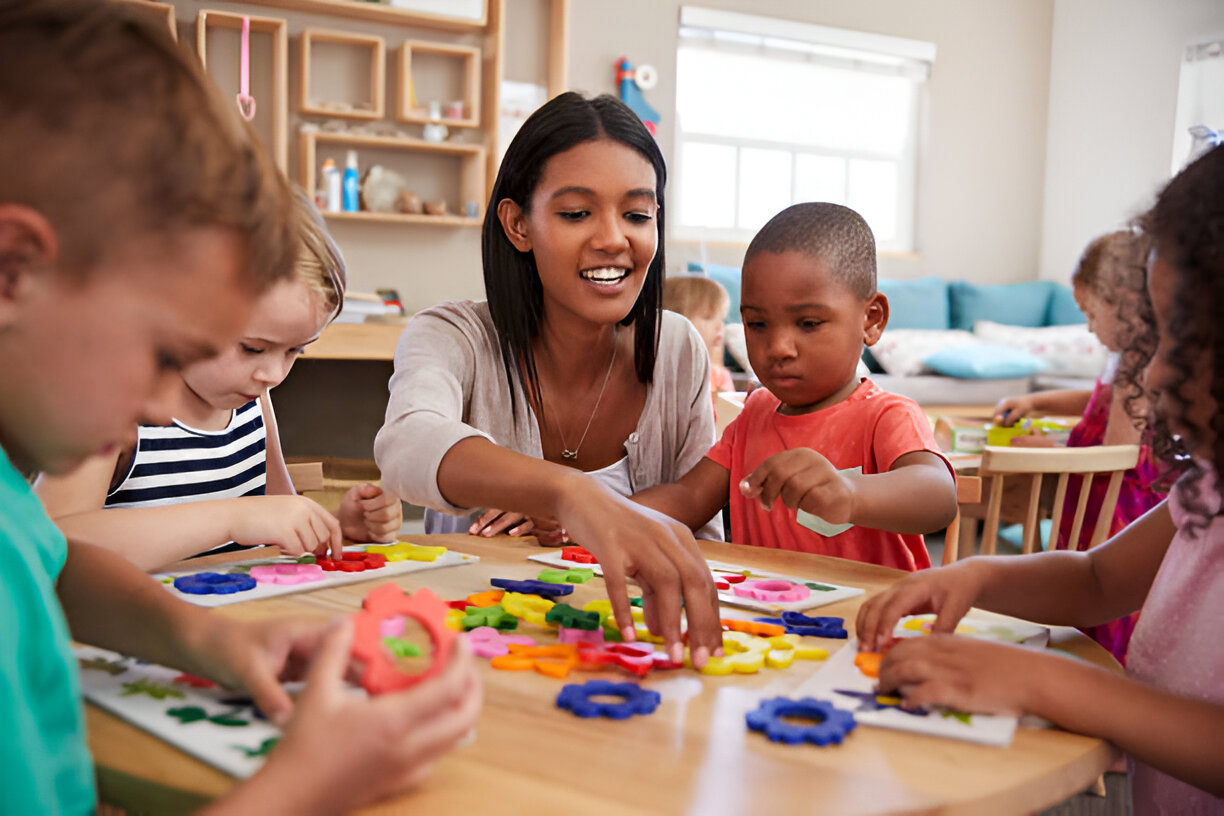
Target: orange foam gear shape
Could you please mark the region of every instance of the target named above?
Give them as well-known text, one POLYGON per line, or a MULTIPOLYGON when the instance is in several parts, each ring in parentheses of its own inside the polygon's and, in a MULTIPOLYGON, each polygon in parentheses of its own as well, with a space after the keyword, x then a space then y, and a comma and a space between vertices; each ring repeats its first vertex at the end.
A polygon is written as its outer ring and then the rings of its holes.
POLYGON ((396 584, 387 583, 376 588, 365 597, 362 610, 354 614, 353 655, 365 664, 360 683, 372 696, 408 688, 443 671, 453 653, 458 635, 445 625, 448 605, 428 589, 423 588, 408 596, 396 584), (416 674, 403 672, 396 667, 395 658, 383 648, 380 624, 386 619, 408 617, 420 622, 432 641, 432 661, 424 671, 416 674))

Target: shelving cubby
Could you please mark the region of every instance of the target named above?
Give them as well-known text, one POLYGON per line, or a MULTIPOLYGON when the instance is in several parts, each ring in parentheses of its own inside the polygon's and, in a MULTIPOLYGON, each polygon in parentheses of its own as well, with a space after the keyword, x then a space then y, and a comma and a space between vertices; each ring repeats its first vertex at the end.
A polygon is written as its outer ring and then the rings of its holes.
POLYGON ((239 64, 241 35, 244 19, 250 22, 250 58, 251 94, 257 100, 256 115, 251 125, 271 152, 279 167, 286 169, 288 162, 288 49, 287 20, 280 18, 255 16, 210 10, 199 10, 196 20, 196 47, 201 63, 227 98, 234 99, 239 89, 239 64))
POLYGON ((383 119, 385 90, 385 42, 382 37, 356 34, 344 31, 307 28, 302 31, 300 38, 299 109, 301 113, 321 116, 370 120, 383 119), (366 85, 355 99, 348 100, 341 98, 359 85, 366 85), (326 70, 315 70, 315 61, 326 62, 326 70))
POLYGON ((463 115, 458 117, 444 115, 437 121, 450 127, 478 128, 481 124, 480 108, 481 90, 480 74, 481 52, 479 48, 431 41, 407 40, 399 48, 398 77, 397 118, 403 122, 424 124, 433 121, 428 114, 428 103, 433 100, 439 101, 445 110, 449 103, 457 101, 462 103, 463 115))
POLYGON ((410 190, 426 201, 445 200, 452 211, 445 215, 368 212, 322 212, 325 217, 331 219, 390 223, 459 226, 477 226, 482 223, 485 188, 486 150, 480 145, 328 132, 307 132, 301 134, 300 150, 301 176, 305 190, 312 191, 318 188, 317 171, 323 158, 331 158, 342 169, 347 150, 358 150, 361 175, 373 164, 382 164, 404 176, 408 181, 410 190), (477 210, 474 218, 463 213, 467 202, 475 202, 477 210))

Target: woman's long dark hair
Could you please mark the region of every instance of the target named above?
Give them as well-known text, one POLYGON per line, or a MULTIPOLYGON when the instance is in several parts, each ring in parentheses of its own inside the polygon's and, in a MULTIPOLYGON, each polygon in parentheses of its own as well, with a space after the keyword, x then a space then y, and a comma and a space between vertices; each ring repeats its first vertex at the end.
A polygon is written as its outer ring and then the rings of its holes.
POLYGON ((651 383, 657 354, 664 272, 664 190, 667 170, 659 147, 638 117, 614 96, 603 95, 590 99, 569 91, 550 100, 526 120, 505 152, 487 207, 482 230, 482 258, 486 295, 513 398, 516 368, 523 367, 528 398, 540 407, 538 376, 531 343, 539 335, 544 296, 533 253, 517 251, 505 233, 497 214, 498 204, 507 198, 527 212, 548 159, 585 142, 606 138, 628 146, 650 161, 656 176, 657 223, 658 237, 657 249, 636 303, 620 324, 635 326, 634 360, 637 377, 643 383, 651 383))
MULTIPOLYGON (((1160 193, 1154 206, 1142 219, 1143 228, 1153 237, 1158 254, 1177 271, 1172 307, 1163 327, 1172 340, 1169 362, 1183 385, 1190 382, 1201 354, 1212 354, 1209 391, 1217 406, 1208 428, 1197 427, 1186 418, 1191 403, 1182 386, 1172 387, 1164 404, 1173 406, 1156 430, 1170 426, 1181 429, 1186 438, 1169 440, 1155 449, 1194 451, 1209 434, 1215 438, 1210 456, 1218 478, 1224 471, 1224 414, 1218 408, 1224 405, 1224 337, 1217 324, 1224 311, 1224 146, 1216 147, 1182 170, 1160 193)), ((1188 476, 1188 507, 1200 517, 1195 526, 1208 522, 1208 507, 1197 501, 1201 469, 1195 468, 1188 476)))

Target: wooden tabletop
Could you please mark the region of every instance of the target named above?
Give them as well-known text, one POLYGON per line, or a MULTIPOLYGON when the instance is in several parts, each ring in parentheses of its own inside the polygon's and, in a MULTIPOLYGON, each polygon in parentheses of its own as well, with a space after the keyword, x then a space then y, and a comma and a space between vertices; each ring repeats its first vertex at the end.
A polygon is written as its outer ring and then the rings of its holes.
MULTIPOLYGON (((765 689, 770 696, 787 694, 821 666, 815 663, 750 675, 712 677, 685 670, 653 673, 643 684, 662 693, 664 702, 654 714, 622 721, 578 719, 553 704, 563 682, 532 672, 497 672, 481 661, 486 700, 473 743, 444 757, 424 785, 405 798, 364 812, 448 814, 485 813, 492 802, 501 814, 624 814, 867 813, 1015 814, 1039 811, 1089 787, 1117 756, 1107 742, 1056 730, 1019 729, 1011 746, 1004 749, 868 727, 860 727, 839 747, 777 745, 746 729, 743 715, 747 695, 765 689)), ((91 751, 100 766, 181 790, 214 796, 233 786, 234 780, 89 704, 87 712, 91 751)), ((445 598, 456 598, 488 588, 489 577, 534 578, 541 566, 525 558, 539 549, 532 539, 485 539, 454 535, 409 537, 414 542, 445 546, 483 559, 474 565, 413 573, 393 579, 408 591, 427 586, 445 598)), ((815 614, 844 616, 850 633, 859 604, 903 576, 896 570, 838 559, 728 544, 702 543, 708 558, 867 589, 867 595, 820 608, 815 614)), ((356 609, 373 584, 363 583, 221 607, 216 612, 247 618, 289 613, 331 615, 356 609)), ((1076 630, 1051 629, 1051 645, 1101 665, 1119 669, 1106 652, 1076 630)), ((601 579, 576 587, 571 603, 578 606, 605 593, 601 579)), ((570 675, 574 683, 593 678, 633 679, 613 671, 570 675)), ((846 641, 823 641, 832 653, 846 641)))

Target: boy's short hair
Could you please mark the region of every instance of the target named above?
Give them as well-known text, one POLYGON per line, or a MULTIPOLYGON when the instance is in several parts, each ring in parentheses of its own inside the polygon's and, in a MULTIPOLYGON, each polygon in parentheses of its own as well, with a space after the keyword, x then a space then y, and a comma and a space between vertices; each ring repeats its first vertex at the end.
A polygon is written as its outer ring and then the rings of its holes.
POLYGON ((715 318, 722 319, 726 316, 730 302, 729 295, 722 285, 716 281, 703 275, 694 274, 668 276, 663 283, 662 307, 691 318, 715 318))
POLYGON ((342 308, 346 287, 346 265, 340 250, 330 235, 316 206, 306 194, 299 189, 294 193, 294 210, 296 226, 301 240, 296 268, 296 274, 311 291, 319 294, 333 319, 342 308))
POLYGON ((774 216, 752 239, 745 255, 744 265, 758 253, 800 252, 825 262, 836 279, 864 300, 875 294, 877 277, 876 249, 873 233, 864 219, 856 211, 844 206, 826 202, 810 202, 792 205, 774 216))
POLYGON ((299 248, 292 225, 288 185, 231 103, 224 101, 193 55, 178 47, 164 24, 157 24, 127 4, 92 0, 0 0, 0 140, 0 202, 24 205, 47 217, 60 241, 58 267, 82 277, 105 257, 108 249, 147 235, 161 234, 170 239, 190 228, 217 227, 232 229, 246 245, 247 281, 259 289, 290 274, 299 248))

